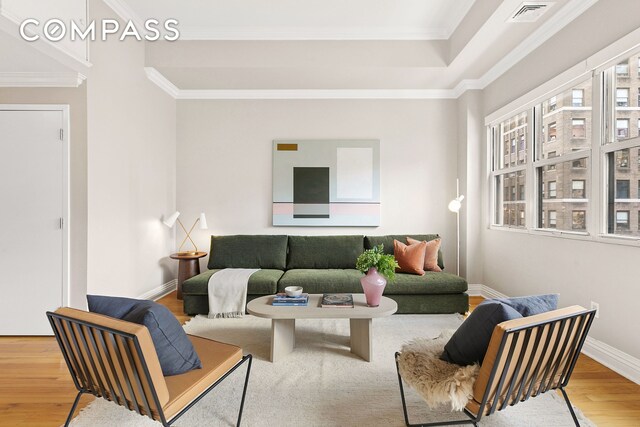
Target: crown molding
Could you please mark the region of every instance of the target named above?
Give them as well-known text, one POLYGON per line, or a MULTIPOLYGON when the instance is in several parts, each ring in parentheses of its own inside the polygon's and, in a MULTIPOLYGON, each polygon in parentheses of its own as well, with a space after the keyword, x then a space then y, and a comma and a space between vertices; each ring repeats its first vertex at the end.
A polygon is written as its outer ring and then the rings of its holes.
POLYGON ((71 87, 75 88, 80 86, 86 80, 86 76, 80 73, 72 72, 0 72, 0 87, 71 87))
POLYGON ((123 21, 133 21, 137 28, 144 28, 144 21, 125 1, 121 0, 103 0, 105 4, 111 8, 123 21))
POLYGON ((145 67, 144 70, 149 80, 150 80, 154 83, 164 91, 175 99, 178 99, 181 91, 171 82, 163 75, 159 71, 153 67, 145 67))
POLYGON ((177 98, 182 100, 189 99, 194 100, 198 99, 221 100, 248 100, 252 99, 275 100, 311 100, 334 99, 456 99, 452 90, 426 89, 323 89, 264 90, 180 90, 177 98))
POLYGON ((419 27, 411 28, 398 28, 370 29, 345 27, 339 28, 320 28, 298 27, 287 28, 265 27, 230 27, 224 28, 180 27, 180 40, 221 40, 232 41, 236 40, 283 41, 310 41, 317 40, 334 41, 357 40, 393 40, 397 41, 410 40, 447 40, 452 33, 447 29, 443 28, 428 30, 419 27))

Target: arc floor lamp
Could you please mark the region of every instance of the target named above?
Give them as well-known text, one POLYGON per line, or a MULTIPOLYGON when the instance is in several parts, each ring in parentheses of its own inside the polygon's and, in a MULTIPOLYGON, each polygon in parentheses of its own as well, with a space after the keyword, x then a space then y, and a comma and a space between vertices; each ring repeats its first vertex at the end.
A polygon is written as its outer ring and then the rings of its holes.
POLYGON ((198 249, 195 243, 190 236, 191 233, 199 223, 199 229, 207 229, 208 227, 205 215, 204 213, 201 213, 188 231, 180 220, 179 217, 181 212, 177 211, 171 215, 164 219, 163 222, 167 227, 172 228, 176 222, 178 223, 185 233, 186 235, 179 247, 178 253, 182 255, 194 254, 198 252, 198 249), (182 252, 182 248, 188 239, 194 247, 194 251, 190 251, 182 252))
POLYGON ((448 205, 448 209, 456 214, 456 242, 457 254, 456 258, 457 266, 457 275, 461 274, 460 273, 460 210, 462 206, 462 202, 465 196, 460 194, 459 189, 459 178, 456 181, 456 198, 450 201, 448 205))

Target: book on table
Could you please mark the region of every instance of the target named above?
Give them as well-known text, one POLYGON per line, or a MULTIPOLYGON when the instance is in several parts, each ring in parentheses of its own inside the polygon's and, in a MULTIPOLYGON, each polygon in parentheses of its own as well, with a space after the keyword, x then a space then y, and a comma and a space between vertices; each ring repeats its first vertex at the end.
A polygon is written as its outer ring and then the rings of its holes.
POLYGON ((321 307, 336 307, 353 308, 354 306, 353 298, 352 294, 338 293, 325 293, 322 298, 321 307))
POLYGON ((298 296, 288 296, 284 293, 279 293, 274 296, 272 302, 272 306, 304 306, 308 305, 309 296, 306 292, 298 296))

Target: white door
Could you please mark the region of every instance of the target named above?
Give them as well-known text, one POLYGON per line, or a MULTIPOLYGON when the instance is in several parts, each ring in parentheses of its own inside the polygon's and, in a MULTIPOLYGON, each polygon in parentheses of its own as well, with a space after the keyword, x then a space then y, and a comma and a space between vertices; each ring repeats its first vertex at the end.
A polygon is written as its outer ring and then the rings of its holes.
POLYGON ((65 260, 62 218, 65 214, 65 151, 61 133, 64 128, 65 111, 10 111, 0 109, 0 227, 2 231, 0 239, 0 335, 51 335, 51 330, 45 312, 63 306, 63 264, 65 260))

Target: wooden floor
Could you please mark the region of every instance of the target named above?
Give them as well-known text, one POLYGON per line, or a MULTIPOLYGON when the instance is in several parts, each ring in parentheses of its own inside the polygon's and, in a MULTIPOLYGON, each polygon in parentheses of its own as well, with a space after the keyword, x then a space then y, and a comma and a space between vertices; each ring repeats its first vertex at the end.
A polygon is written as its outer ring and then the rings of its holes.
MULTIPOLYGON (((0 426, 59 426, 64 422, 75 397, 76 391, 54 338, 50 337, 0 337, 0 426)), ((582 409, 586 416, 600 426, 623 426, 636 427, 640 426, 640 386, 624 378, 582 354, 579 360, 567 391, 574 404, 582 409)), ((170 309, 182 323, 190 318, 182 314, 182 305, 172 293, 158 301, 170 309)), ((81 400, 81 407, 86 406, 94 397, 84 395, 81 400)), ((482 297, 471 297, 472 308, 482 301, 482 297)))

